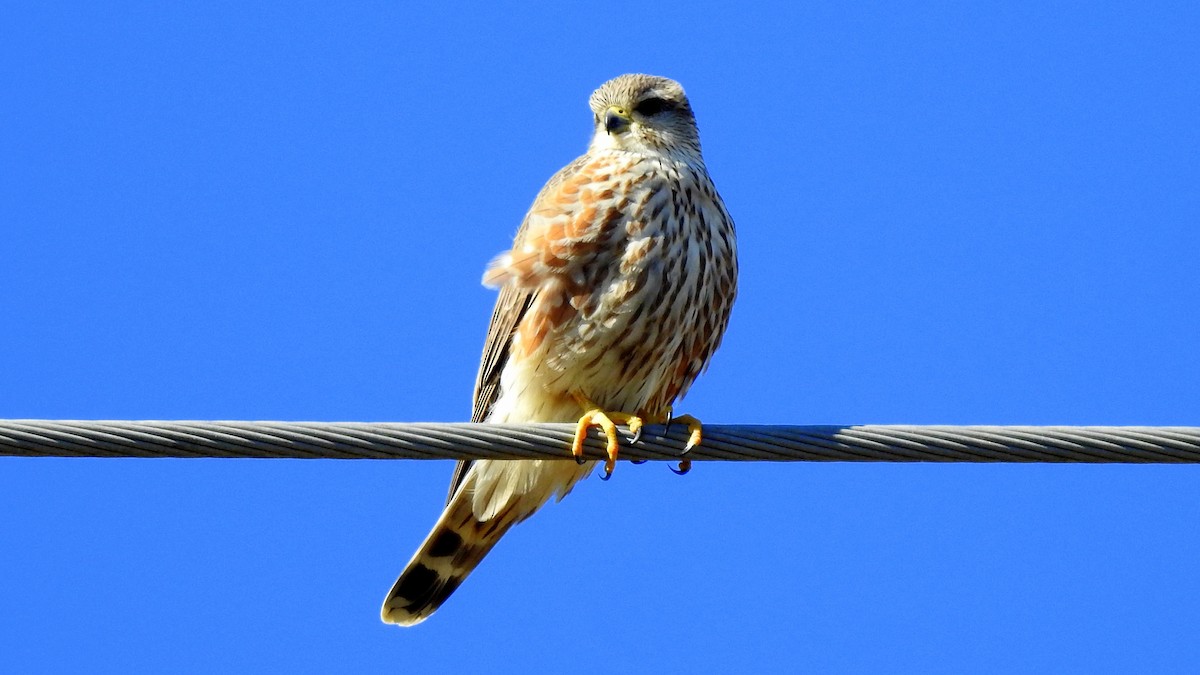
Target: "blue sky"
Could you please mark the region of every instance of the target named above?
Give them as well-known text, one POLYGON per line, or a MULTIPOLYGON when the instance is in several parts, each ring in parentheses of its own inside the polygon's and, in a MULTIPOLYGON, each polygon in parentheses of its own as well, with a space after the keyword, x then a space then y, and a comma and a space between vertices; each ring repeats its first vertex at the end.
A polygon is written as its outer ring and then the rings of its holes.
MULTIPOLYGON (((741 294, 723 350, 680 408, 712 423, 1200 424, 1200 42, 1200 10, 1190 3, 992 3, 749 5, 608 2, 575 8, 217 3, 10 3, 0 19, 0 418, 465 421, 493 293, 478 284, 485 262, 505 248, 541 182, 585 148, 591 124, 585 98, 606 78, 638 70, 680 79, 695 106, 710 170, 740 230, 741 294)), ((514 532, 429 622, 408 631, 379 623, 378 603, 439 512, 451 465, 437 462, 8 459, 0 459, 0 670, 53 672, 669 671, 1117 672, 1190 670, 1200 658, 1200 467, 701 464, 679 479, 662 464, 620 465, 612 482, 590 480, 514 532)))

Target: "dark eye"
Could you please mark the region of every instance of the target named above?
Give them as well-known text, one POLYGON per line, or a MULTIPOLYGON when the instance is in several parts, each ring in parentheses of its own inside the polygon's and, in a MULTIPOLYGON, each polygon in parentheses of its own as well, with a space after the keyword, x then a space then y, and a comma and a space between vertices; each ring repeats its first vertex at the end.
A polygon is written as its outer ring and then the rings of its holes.
POLYGON ((638 103, 634 109, 639 114, 645 116, 652 116, 666 111, 675 109, 675 104, 662 98, 655 97, 644 100, 638 103))

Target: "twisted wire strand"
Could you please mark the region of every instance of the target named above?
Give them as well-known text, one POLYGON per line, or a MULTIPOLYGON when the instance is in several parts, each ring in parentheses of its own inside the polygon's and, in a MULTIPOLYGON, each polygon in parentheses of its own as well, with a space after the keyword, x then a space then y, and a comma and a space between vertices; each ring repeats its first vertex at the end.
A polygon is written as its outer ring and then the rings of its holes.
MULTIPOLYGON (((357 459, 569 459, 574 424, 370 423, 348 422, 142 421, 0 420, 0 456, 357 459)), ((938 426, 889 425, 819 426, 705 425, 703 443, 686 454, 692 460, 894 462, 1200 463, 1200 427, 938 426)), ((681 458, 688 433, 682 425, 646 427, 636 444, 625 434, 621 446, 622 459, 670 460, 681 458)), ((604 445, 598 433, 592 430, 584 451, 590 459, 603 459, 604 445)))

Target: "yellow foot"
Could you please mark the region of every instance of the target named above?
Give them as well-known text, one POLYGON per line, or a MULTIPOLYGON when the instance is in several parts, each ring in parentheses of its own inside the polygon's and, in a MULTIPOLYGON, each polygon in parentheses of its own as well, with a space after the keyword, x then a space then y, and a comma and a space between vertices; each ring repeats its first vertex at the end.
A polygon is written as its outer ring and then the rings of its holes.
POLYGON ((698 419, 690 415, 684 415, 671 418, 667 424, 682 423, 687 425, 690 433, 678 469, 672 469, 676 474, 681 475, 686 474, 691 469, 691 460, 686 457, 687 453, 702 442, 702 424, 698 419))
POLYGON ((636 435, 644 424, 640 417, 628 413, 605 411, 582 395, 575 395, 576 399, 585 411, 578 422, 572 446, 572 452, 578 463, 583 464, 583 446, 590 426, 599 426, 607 438, 606 449, 607 458, 605 462, 602 480, 608 480, 614 470, 619 451, 619 445, 616 428, 616 423, 626 424, 636 435))

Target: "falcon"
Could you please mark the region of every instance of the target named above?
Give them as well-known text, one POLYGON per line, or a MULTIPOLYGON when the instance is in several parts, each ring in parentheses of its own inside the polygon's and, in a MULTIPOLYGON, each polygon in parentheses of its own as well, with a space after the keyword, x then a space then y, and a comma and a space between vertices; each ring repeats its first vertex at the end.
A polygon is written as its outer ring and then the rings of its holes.
POLYGON ((577 460, 483 460, 458 462, 444 511, 385 599, 382 621, 406 626, 420 623, 440 607, 506 532, 551 499, 564 497, 597 463, 583 460, 583 443, 591 426, 600 427, 608 443, 603 478, 611 476, 619 451, 616 424, 626 424, 636 440, 644 424, 683 422, 690 428, 688 450, 703 439, 700 423, 690 416, 672 417, 673 406, 708 364, 726 329, 738 285, 734 225, 704 165, 695 117, 682 87, 672 79, 633 73, 606 82, 589 97, 595 130, 586 153, 557 172, 538 193, 509 250, 491 261, 483 277, 485 285, 499 288, 476 382, 472 421, 500 423, 577 422, 572 450, 577 460))

